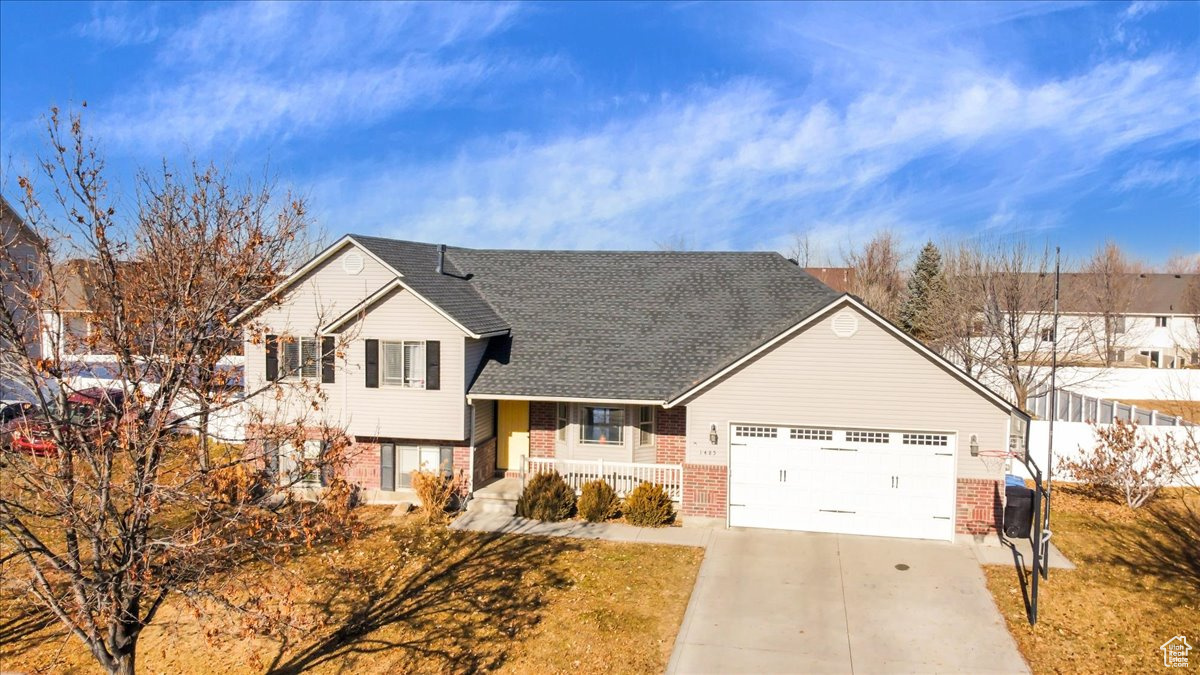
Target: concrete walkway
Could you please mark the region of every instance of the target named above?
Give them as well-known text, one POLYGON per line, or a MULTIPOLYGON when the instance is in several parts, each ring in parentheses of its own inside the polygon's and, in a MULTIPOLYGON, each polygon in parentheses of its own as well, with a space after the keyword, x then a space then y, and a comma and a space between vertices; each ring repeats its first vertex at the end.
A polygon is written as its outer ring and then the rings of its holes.
POLYGON ((620 523, 590 523, 581 521, 543 522, 503 514, 467 512, 454 519, 450 525, 451 529, 472 531, 549 536, 555 536, 628 542, 706 547, 717 531, 710 528, 694 527, 643 528, 620 523))
POLYGON ((895 673, 900 672, 1029 673, 985 585, 981 569, 970 547, 946 543, 806 533, 732 529, 714 531, 668 667, 668 673, 895 673))

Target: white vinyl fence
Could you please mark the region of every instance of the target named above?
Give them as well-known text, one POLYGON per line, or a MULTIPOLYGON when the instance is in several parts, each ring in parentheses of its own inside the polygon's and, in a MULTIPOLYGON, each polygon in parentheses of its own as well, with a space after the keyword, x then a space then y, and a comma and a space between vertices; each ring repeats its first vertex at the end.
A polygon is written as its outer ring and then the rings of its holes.
MULTIPOLYGON (((1094 448, 1097 442, 1095 431, 1091 424, 1084 422, 1055 422, 1054 429, 1054 456, 1053 479, 1071 481, 1057 470, 1059 458, 1078 459, 1082 449, 1094 448)), ((1030 424, 1029 455, 1045 473, 1048 463, 1049 421, 1036 419, 1030 424)), ((1139 426, 1136 433, 1140 436, 1153 435, 1161 436, 1165 435, 1174 436, 1181 442, 1200 440, 1200 426, 1139 426)), ((1200 467, 1196 467, 1189 476, 1185 476, 1171 483, 1176 486, 1191 485, 1200 485, 1200 467)), ((1012 460, 1011 473, 1026 478, 1032 478, 1020 461, 1012 460)))
POLYGON ((681 502, 683 466, 670 464, 651 464, 620 462, 601 460, 584 460, 528 457, 523 460, 522 473, 523 482, 533 475, 553 471, 557 471, 578 494, 584 484, 593 480, 602 479, 614 489, 618 496, 624 496, 642 483, 656 483, 662 486, 673 501, 681 502))

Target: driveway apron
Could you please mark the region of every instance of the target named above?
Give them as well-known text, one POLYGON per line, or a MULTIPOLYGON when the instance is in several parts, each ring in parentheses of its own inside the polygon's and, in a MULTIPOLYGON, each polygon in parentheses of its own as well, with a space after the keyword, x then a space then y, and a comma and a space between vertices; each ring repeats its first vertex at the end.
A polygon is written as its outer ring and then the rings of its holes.
POLYGON ((1029 671, 992 600, 974 555, 968 547, 948 543, 764 530, 732 529, 717 531, 710 543, 667 671, 673 673, 928 673, 932 672, 1025 673, 1029 671))

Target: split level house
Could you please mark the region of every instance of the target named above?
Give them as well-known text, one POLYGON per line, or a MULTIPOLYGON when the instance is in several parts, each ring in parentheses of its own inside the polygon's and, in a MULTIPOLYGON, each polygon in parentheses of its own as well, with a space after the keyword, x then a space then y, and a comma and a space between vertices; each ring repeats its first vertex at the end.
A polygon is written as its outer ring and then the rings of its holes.
MULTIPOLYGON (((247 329, 245 385, 251 391, 274 381, 321 394, 320 421, 344 429, 353 441, 347 474, 369 502, 405 501, 411 470, 442 466, 475 490, 496 479, 552 469, 569 476, 603 475, 622 491, 643 480, 665 484, 684 519, 717 519, 729 525, 949 540, 995 532, 1000 518, 1004 467, 988 456, 1024 447, 1028 416, 847 294, 834 291, 779 254, 760 252, 662 252, 481 250, 349 234, 316 256, 243 316, 247 329)), ((254 399, 273 420, 289 417, 287 396, 254 399)), ((312 407, 296 406, 295 415, 310 415, 312 407)))

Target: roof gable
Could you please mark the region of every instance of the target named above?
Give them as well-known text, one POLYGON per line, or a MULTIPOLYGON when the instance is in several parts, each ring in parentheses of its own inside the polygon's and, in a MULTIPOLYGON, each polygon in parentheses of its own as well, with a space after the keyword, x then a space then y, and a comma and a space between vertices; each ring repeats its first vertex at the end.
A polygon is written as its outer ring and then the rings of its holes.
POLYGON ((811 314, 803 320, 707 377, 688 390, 668 401, 666 408, 681 405, 718 383, 744 366, 753 362, 779 345, 799 335, 818 323, 828 318, 843 307, 852 307, 884 331, 965 385, 979 393, 1001 409, 1023 415, 1014 405, 952 363, 911 336, 851 295, 844 294, 811 314))

